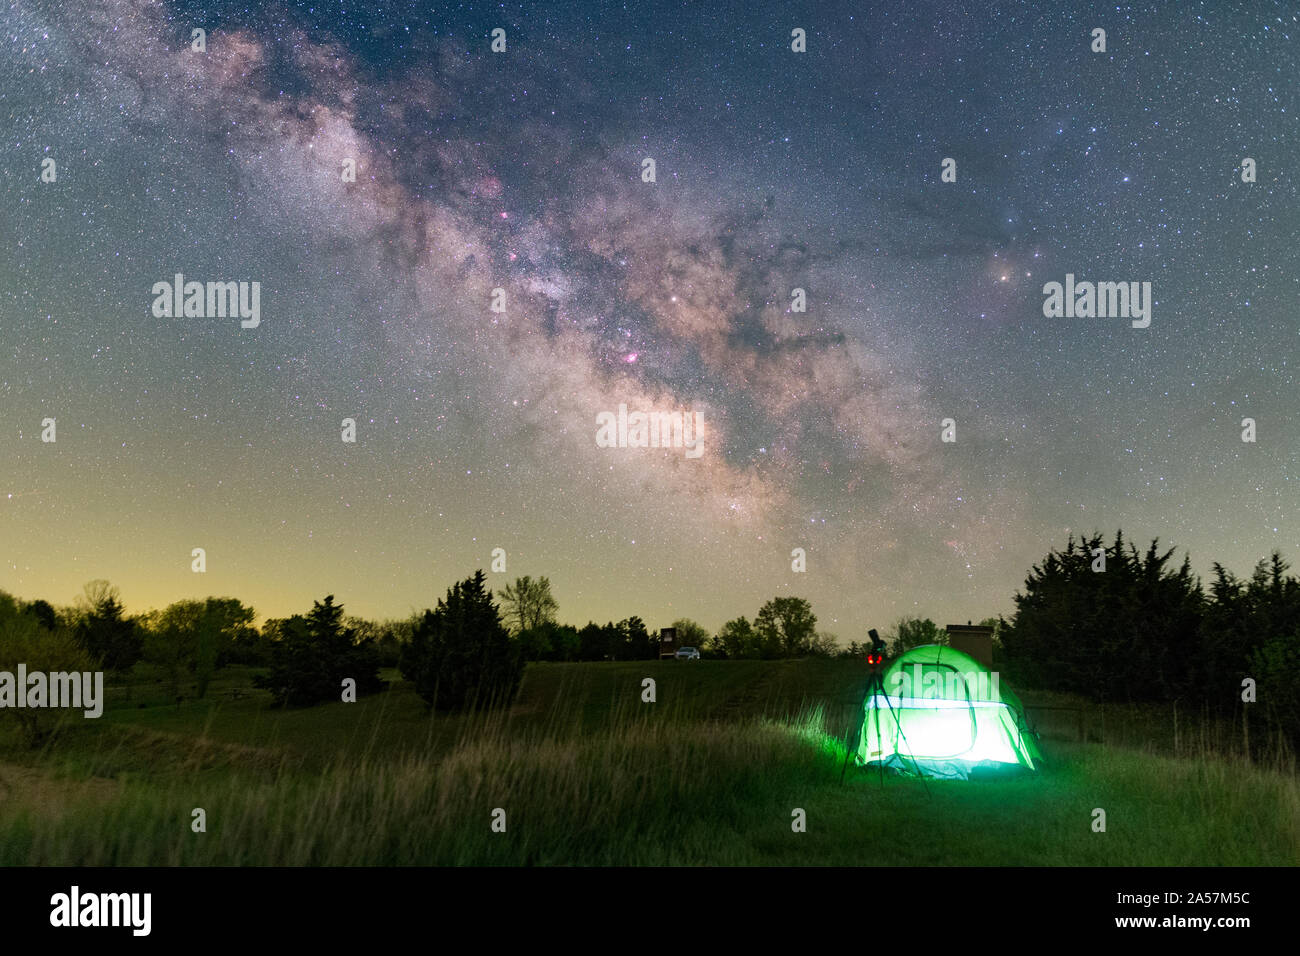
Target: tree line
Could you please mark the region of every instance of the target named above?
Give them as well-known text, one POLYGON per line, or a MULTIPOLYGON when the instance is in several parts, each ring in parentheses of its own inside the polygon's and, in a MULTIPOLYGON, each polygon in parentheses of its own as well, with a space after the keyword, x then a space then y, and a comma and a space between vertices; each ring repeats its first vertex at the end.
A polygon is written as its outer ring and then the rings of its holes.
MULTIPOLYGON (((524 664, 530 661, 633 661, 659 658, 662 637, 637 616, 579 628, 556 622, 557 605, 548 578, 521 577, 503 587, 496 602, 481 571, 451 586, 435 606, 403 619, 373 621, 347 615, 331 594, 301 614, 268 619, 256 628, 256 610, 231 597, 180 600, 160 609, 128 616, 117 589, 106 581, 91 581, 73 605, 57 609, 44 599, 24 603, 0 591, 0 670, 25 662, 30 670, 62 671, 103 669, 129 698, 144 681, 164 685, 176 701, 205 698, 218 671, 236 664, 256 670, 254 684, 269 691, 273 706, 306 706, 339 698, 345 679, 358 697, 385 689, 379 670, 395 666, 433 709, 454 710, 509 701, 518 690, 524 664)), ((734 658, 776 658, 840 652, 833 636, 817 632, 815 616, 806 600, 780 596, 764 604, 752 623, 743 617, 730 622, 715 636, 685 618, 677 622, 677 647, 693 642, 712 656, 734 658)), ((43 740, 51 723, 34 710, 23 710, 24 733, 33 744, 43 740)))
POLYGON ((1175 564, 1175 549, 1162 550, 1155 539, 1143 552, 1124 540, 1121 528, 1108 546, 1100 534, 1069 539, 1064 550, 1054 550, 1028 573, 1023 589, 1014 596, 1015 614, 1000 629, 1002 663, 1019 683, 1036 688, 1078 693, 1094 700, 1184 703, 1218 716, 1240 715, 1244 706, 1258 706, 1256 712, 1293 741, 1300 741, 1300 585, 1278 551, 1259 561, 1248 579, 1239 578, 1216 561, 1208 589, 1191 570, 1189 555, 1175 564))
MULTIPOLYGON (((350 678, 358 695, 382 691, 381 667, 396 667, 433 709, 450 710, 508 702, 516 694, 526 661, 648 661, 660 656, 660 637, 638 616, 579 628, 556 621, 559 607, 547 578, 518 577, 494 597, 481 570, 450 587, 435 606, 403 619, 372 621, 347 615, 331 594, 302 614, 267 620, 257 629, 255 611, 232 597, 177 601, 162 609, 127 617, 116 589, 102 581, 91 582, 74 606, 58 609, 42 600, 24 603, 0 591, 0 670, 21 662, 51 670, 107 669, 130 695, 134 683, 149 679, 166 684, 177 698, 203 698, 217 670, 236 664, 258 669, 257 684, 269 690, 275 706, 303 706, 339 698, 340 681, 350 678)), ((1070 540, 1031 568, 1010 619, 985 619, 995 630, 995 663, 1021 686, 1078 693, 1097 700, 1198 702, 1217 714, 1240 709, 1249 683, 1269 721, 1296 740, 1300 734, 1300 584, 1278 552, 1260 562, 1245 580, 1216 563, 1208 590, 1191 571, 1189 557, 1174 565, 1174 549, 1161 551, 1156 540, 1142 553, 1118 533, 1108 546, 1100 535, 1070 540)), ((685 617, 674 622, 677 646, 697 646, 707 658, 772 659, 813 656, 865 657, 866 643, 843 644, 819 628, 810 604, 800 597, 782 596, 766 601, 754 616, 730 619, 715 633, 685 617)), ((947 634, 930 620, 909 616, 885 632, 892 656, 918 644, 947 643, 947 634)), ((21 713, 29 739, 40 739, 40 715, 21 713)))

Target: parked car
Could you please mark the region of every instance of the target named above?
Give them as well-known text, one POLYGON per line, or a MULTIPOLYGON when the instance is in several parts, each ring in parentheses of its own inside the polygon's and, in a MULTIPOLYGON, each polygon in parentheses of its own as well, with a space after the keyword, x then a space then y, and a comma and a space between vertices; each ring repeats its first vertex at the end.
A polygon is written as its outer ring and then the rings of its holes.
POLYGON ((677 649, 674 655, 675 659, 680 660, 700 660, 700 654, 697 648, 693 647, 684 646, 677 649))

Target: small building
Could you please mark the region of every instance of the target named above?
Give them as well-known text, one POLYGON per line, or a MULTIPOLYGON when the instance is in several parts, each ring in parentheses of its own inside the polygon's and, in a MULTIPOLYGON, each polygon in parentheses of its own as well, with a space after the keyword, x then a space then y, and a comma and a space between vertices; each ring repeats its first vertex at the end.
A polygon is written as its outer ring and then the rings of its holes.
POLYGON ((985 667, 991 670, 993 666, 993 638, 994 630, 991 626, 975 625, 968 621, 966 625, 946 625, 949 646, 966 653, 985 667))
POLYGON ((677 649, 677 639, 676 630, 674 627, 660 628, 659 635, 659 658, 661 659, 674 657, 677 649))

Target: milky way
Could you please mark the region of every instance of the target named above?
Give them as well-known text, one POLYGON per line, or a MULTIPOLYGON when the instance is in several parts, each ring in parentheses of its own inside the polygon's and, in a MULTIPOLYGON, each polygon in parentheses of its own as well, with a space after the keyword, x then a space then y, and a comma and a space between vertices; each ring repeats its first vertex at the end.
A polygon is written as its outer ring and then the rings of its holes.
POLYGON ((355 612, 388 617, 424 605, 504 547, 509 574, 548 574, 568 622, 641 614, 653 627, 686 615, 714 627, 780 593, 808 596, 825 627, 847 640, 907 612, 961 621, 1006 611, 1027 567, 1069 534, 1123 527, 1132 541, 1155 536, 1242 571, 1275 546, 1297 555, 1297 362, 1296 13, 1278 4, 1230 14, 1205 6, 1081 16, 1067 4, 1009 5, 996 17, 979 4, 641 5, 626 11, 433 11, 384 3, 360 13, 302 5, 238 8, 116 0, 105 3, 18 2, 0 12, 5 260, 0 270, 1 588, 64 603, 90 578, 111 578, 136 609, 195 594, 234 593, 267 614, 287 614, 332 591, 355 612), (149 289, 179 272, 196 279, 260 281, 263 322, 254 330, 224 318, 154 318, 149 289), (1067 276, 1153 283, 1153 322, 1044 317, 1042 287, 1067 276), (701 412, 707 451, 596 447, 596 415, 620 407, 701 412), (190 573, 191 548, 207 549, 208 573, 190 573), (340 442, 341 419, 358 421, 357 443, 340 442), (1259 442, 1240 441, 1244 417, 1258 421, 1259 442), (1107 52, 1090 50, 1092 28, 1107 29, 1107 52), (58 420, 57 443, 40 441, 45 417, 58 420), (807 30, 807 53, 790 50, 794 27, 807 30), (790 570, 794 548, 807 550, 807 573, 790 570), (1241 182, 1245 156, 1258 162, 1257 182, 1241 182), (41 181, 42 159, 57 161, 57 182, 41 181), (192 29, 206 29, 206 52, 191 48, 192 29), (493 28, 505 29, 506 51, 491 51, 493 28))

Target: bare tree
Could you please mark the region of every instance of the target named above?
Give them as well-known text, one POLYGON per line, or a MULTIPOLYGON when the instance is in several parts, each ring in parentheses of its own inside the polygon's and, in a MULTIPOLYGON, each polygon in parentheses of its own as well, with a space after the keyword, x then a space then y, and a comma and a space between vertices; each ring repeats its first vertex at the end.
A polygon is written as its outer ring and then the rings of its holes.
POLYGON ((87 582, 83 587, 83 592, 76 600, 76 609, 83 614, 92 613, 100 609, 110 602, 120 605, 120 594, 119 589, 107 580, 97 579, 87 582))
POLYGON ((499 594, 505 623, 513 634, 541 626, 546 623, 554 622, 558 604, 551 593, 549 579, 543 576, 535 581, 528 575, 517 579, 513 585, 507 584, 499 594))

